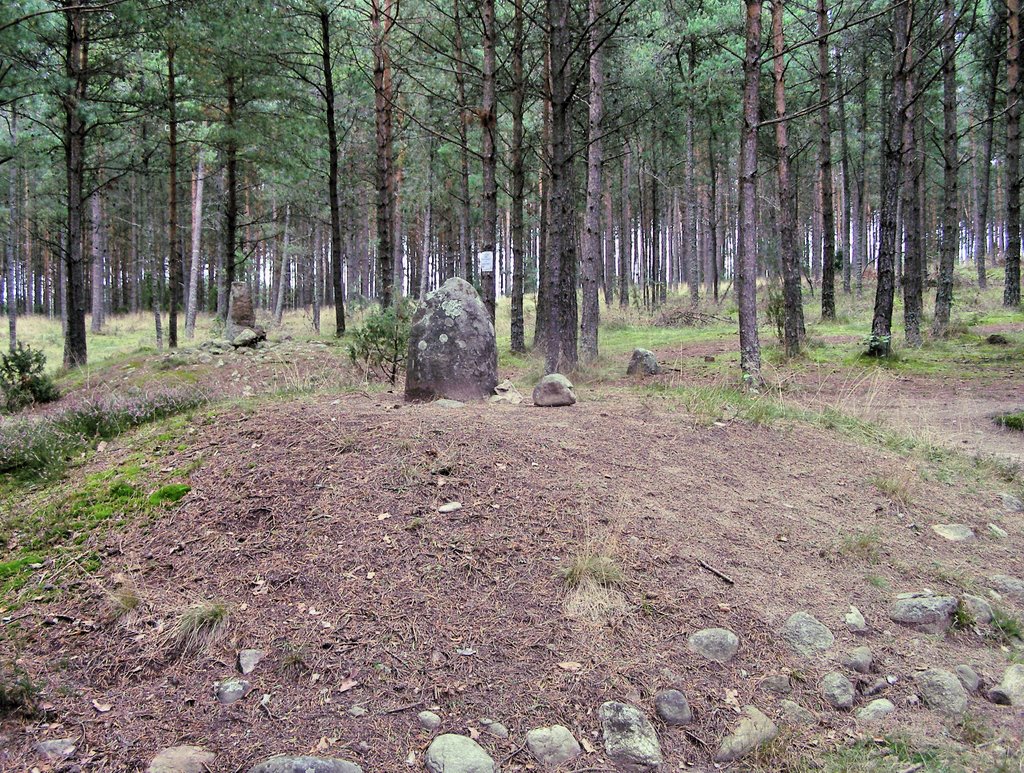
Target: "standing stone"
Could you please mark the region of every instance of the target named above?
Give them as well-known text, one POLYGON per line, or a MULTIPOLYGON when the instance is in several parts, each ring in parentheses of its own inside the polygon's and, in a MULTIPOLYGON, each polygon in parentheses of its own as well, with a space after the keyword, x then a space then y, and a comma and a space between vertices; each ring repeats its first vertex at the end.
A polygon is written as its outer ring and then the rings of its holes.
POLYGON ((655 697, 655 705, 658 716, 668 725, 674 725, 678 726, 690 724, 692 720, 692 710, 685 696, 681 691, 675 689, 661 690, 655 697))
POLYGON ((781 633, 783 638, 794 652, 805 657, 811 657, 828 649, 834 642, 834 637, 831 631, 811 614, 803 611, 798 611, 789 617, 783 626, 781 633))
POLYGON ((558 373, 553 373, 545 376, 538 382, 533 391, 533 402, 535 406, 546 407, 554 407, 571 406, 577 401, 572 384, 567 377, 558 373))
POLYGON ((933 668, 925 671, 918 675, 916 679, 921 696, 926 705, 936 710, 949 715, 962 715, 967 708, 968 696, 959 679, 949 671, 933 668))
POLYGON ((634 772, 646 771, 658 768, 663 760, 660 744, 655 731, 647 717, 635 707, 618 702, 606 702, 600 707, 599 715, 602 725, 605 750, 609 758, 619 770, 634 772))
POLYGON ((536 728, 526 732, 526 744, 534 758, 545 768, 555 768, 578 757, 582 751, 579 744, 568 728, 560 725, 536 728))
POLYGON ((733 761, 753 751, 761 745, 775 738, 778 733, 778 729, 775 723, 754 706, 748 705, 743 709, 744 715, 734 731, 724 738, 714 760, 719 763, 733 761))
POLYGON ((841 710, 850 709, 853 705, 855 693, 854 686, 846 676, 839 672, 831 672, 822 679, 822 694, 826 701, 834 708, 841 710))
POLYGON ((890 607, 889 617, 892 621, 911 627, 923 633, 943 633, 951 626, 954 613, 958 605, 957 599, 950 596, 938 596, 927 593, 900 594, 890 607))
POLYGON ((999 685, 988 692, 991 702, 1001 705, 1024 706, 1024 664, 1013 664, 1007 668, 999 685))
POLYGON ((456 734, 443 734, 434 739, 428 748, 425 757, 426 769, 432 773, 494 773, 495 767, 493 760, 482 747, 469 737, 456 734))
POLYGON ((295 756, 279 755, 262 762, 251 768, 250 773, 363 773, 362 769, 358 764, 335 758, 324 758, 308 756, 295 756))
POLYGON ((409 342, 405 395, 406 401, 426 401, 442 398, 464 401, 490 398, 497 383, 497 352, 494 326, 486 308, 472 285, 460 278, 454 276, 436 290, 428 294, 413 316, 409 342))
POLYGON ((225 338, 233 343, 245 331, 255 333, 255 337, 247 337, 243 344, 237 345, 253 345, 259 340, 265 339, 266 335, 262 328, 257 328, 253 302, 248 284, 244 282, 233 282, 230 291, 228 312, 225 324, 225 338))
POLYGON ((654 353, 646 349, 640 348, 634 348, 630 362, 627 368, 627 375, 632 375, 651 376, 661 374, 661 369, 654 353))
POLYGON ((738 649, 739 640, 735 633, 727 629, 721 628, 711 628, 699 631, 690 636, 688 640, 688 648, 692 651, 702 655, 710 660, 721 663, 726 663, 734 657, 738 649))
POLYGON ((215 755, 199 746, 184 745, 167 748, 158 753, 148 767, 148 773, 202 773, 213 769, 215 755))

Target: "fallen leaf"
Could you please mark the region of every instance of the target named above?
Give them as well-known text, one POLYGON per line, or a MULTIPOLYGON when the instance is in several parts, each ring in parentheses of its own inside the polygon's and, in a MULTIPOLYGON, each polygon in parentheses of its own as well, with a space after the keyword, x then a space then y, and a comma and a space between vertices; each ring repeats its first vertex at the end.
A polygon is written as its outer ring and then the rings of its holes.
POLYGON ((457 653, 461 655, 469 657, 476 655, 476 650, 472 648, 461 648, 457 649, 457 653))
POLYGON ((738 690, 734 689, 727 689, 725 692, 725 698, 724 700, 726 704, 734 707, 738 711, 740 711, 740 705, 738 699, 738 690))
POLYGON ((347 678, 343 680, 339 687, 339 692, 343 693, 348 691, 356 687, 361 683, 351 678, 347 678))
POLYGON ((585 752, 589 754, 594 752, 595 748, 586 737, 581 737, 580 742, 585 752))
POLYGON ((470 738, 474 740, 479 739, 481 734, 479 729, 475 727, 470 726, 469 728, 470 738))
POLYGON ((93 700, 92 703, 93 706, 98 712, 103 713, 109 712, 112 708, 111 704, 102 703, 96 700, 93 700))
POLYGON ((561 662, 557 665, 562 669, 571 672, 575 673, 582 669, 582 664, 578 662, 567 661, 565 662, 561 662))
POLYGON ((461 509, 462 507, 462 503, 457 501, 453 501, 442 505, 437 508, 439 512, 445 514, 452 513, 461 509))

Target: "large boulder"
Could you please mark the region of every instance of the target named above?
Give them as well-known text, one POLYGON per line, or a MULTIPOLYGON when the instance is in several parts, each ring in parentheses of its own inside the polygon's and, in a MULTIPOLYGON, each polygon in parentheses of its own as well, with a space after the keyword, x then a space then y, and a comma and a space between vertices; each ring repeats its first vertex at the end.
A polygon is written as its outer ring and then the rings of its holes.
POLYGON ((535 406, 546 407, 553 407, 570 406, 576 403, 576 398, 572 384, 567 377, 558 373, 553 373, 544 376, 536 385, 533 391, 533 401, 535 406))
POLYGON ((426 770, 430 773, 494 773, 495 767, 493 760, 477 742, 466 736, 455 734, 444 734, 435 738, 426 751, 425 760, 426 770))
POLYGON ((635 772, 654 770, 660 767, 663 760, 661 748, 656 732, 647 717, 635 707, 618 702, 606 702, 599 708, 599 715, 602 725, 604 743, 607 756, 619 770, 635 772))
POLYGON ((653 376, 661 374, 661 369, 657 361, 656 355, 649 350, 641 348, 634 348, 630 362, 627 368, 627 375, 653 376))
POLYGON ((889 616, 892 621, 915 629, 924 633, 940 634, 949 629, 952 624, 954 614, 958 606, 958 601, 955 597, 936 595, 927 592, 900 594, 890 607, 889 616))
POLYGON ((463 401, 490 398, 497 384, 497 351, 494 326, 487 310, 473 286, 461 278, 453 277, 427 296, 415 312, 410 333, 405 392, 405 399, 411 401, 427 401, 443 398, 463 401))

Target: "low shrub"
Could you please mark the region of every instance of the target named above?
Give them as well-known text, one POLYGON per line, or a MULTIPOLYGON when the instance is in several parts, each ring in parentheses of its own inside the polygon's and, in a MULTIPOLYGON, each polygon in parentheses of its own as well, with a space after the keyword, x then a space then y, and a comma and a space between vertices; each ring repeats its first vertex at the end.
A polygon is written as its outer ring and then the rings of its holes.
POLYGON ((52 402, 59 397, 59 392, 50 377, 44 373, 46 360, 43 352, 19 342, 12 352, 0 354, 0 388, 3 394, 5 410, 12 413, 34 403, 52 402))
POLYGON ((405 367, 411 325, 412 307, 410 303, 400 302, 395 306, 375 311, 366 318, 364 325, 352 333, 352 339, 348 346, 349 355, 354 365, 362 369, 366 375, 377 374, 393 385, 405 367))

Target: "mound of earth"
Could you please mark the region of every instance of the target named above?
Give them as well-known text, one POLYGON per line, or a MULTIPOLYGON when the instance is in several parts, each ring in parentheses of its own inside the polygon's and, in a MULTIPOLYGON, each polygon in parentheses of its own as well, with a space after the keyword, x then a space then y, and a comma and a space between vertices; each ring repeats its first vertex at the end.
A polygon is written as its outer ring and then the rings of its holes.
MULTIPOLYGON (((911 463, 811 429, 722 423, 706 428, 669 402, 608 393, 565 409, 477 405, 454 408, 401 404, 392 394, 260 403, 248 411, 203 418, 158 462, 168 470, 189 466, 190 493, 164 514, 89 539, 103 566, 87 579, 47 578, 64 592, 51 601, 35 586, 17 620, 19 664, 44 688, 42 717, 3 724, 0 767, 20 771, 44 764, 36 743, 71 737, 76 745, 62 764, 93 770, 142 770, 164 748, 190 744, 216 756, 212 769, 245 771, 276 753, 344 758, 371 772, 419 769, 433 737, 450 732, 474 737, 501 770, 523 769, 532 762, 525 738, 531 728, 567 727, 584 751, 565 769, 610 770, 600 709, 610 700, 637 706, 654 725, 666 771, 728 759, 750 733, 779 723, 786 743, 772 752, 796 761, 877 730, 868 717, 882 714, 885 729, 948 742, 958 719, 930 700, 920 673, 969 665, 982 685, 965 696, 966 712, 1010 749, 1021 740, 1020 707, 997 706, 983 697, 1008 667, 1007 652, 980 623, 932 635, 889 619, 897 593, 925 591, 960 598, 966 586, 985 597, 988 576, 1021 577, 1024 532, 993 493, 979 494, 970 481, 935 485, 907 512, 869 483, 911 463), (193 647, 176 646, 183 613, 199 603, 216 603, 227 618, 193 647), (951 542, 928 526, 954 521, 971 529, 976 538, 951 542), (115 612, 111 599, 127 588, 139 603, 115 612), (790 639, 807 635, 801 650, 790 639)), ((78 472, 117 464, 127 439, 78 472)), ((1004 593, 1000 604, 1019 617, 1021 600, 1004 593)))

